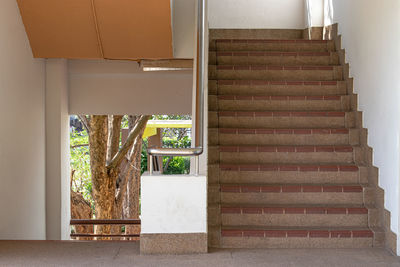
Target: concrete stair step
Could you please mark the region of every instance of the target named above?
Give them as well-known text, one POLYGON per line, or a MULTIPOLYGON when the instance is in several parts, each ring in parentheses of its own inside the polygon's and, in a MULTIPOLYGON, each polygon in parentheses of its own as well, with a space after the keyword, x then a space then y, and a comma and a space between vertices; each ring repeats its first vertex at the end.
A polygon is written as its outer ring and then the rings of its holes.
MULTIPOLYGON (((305 206, 297 205, 254 205, 249 204, 233 205, 222 204, 221 208, 214 211, 221 214, 221 222, 223 226, 244 226, 248 225, 255 226, 284 226, 293 227, 297 226, 306 227, 368 227, 369 210, 363 206, 356 206, 324 205, 326 206, 314 205, 305 206)), ((371 216, 376 213, 371 212, 371 216)))
POLYGON ((217 127, 224 128, 263 128, 267 126, 271 128, 354 128, 356 125, 356 118, 361 117, 361 113, 357 112, 317 111, 298 112, 288 111, 271 112, 231 111, 221 111, 217 112, 209 111, 209 127, 213 128, 217 127))
POLYGON ((338 96, 265 96, 254 96, 246 95, 248 96, 238 95, 209 95, 209 111, 216 111, 220 110, 229 111, 292 111, 351 111, 351 96, 346 95, 338 96))
POLYGON ((300 40, 304 39, 304 30, 300 29, 210 29, 210 39, 209 37, 210 49, 212 49, 215 45, 215 40, 220 39, 273 39, 296 40, 300 40), (214 42, 214 46, 212 45, 214 42))
POLYGON ((256 146, 245 145, 241 146, 229 146, 209 147, 209 157, 219 156, 219 163, 224 164, 274 164, 272 163, 289 164, 350 164, 355 162, 355 157, 356 149, 351 146, 256 146), (219 155, 214 153, 218 148, 219 155))
POLYGON ((259 64, 274 65, 339 65, 339 56, 337 52, 276 52, 254 51, 225 51, 219 52, 211 51, 209 54, 209 64, 220 65, 255 65, 259 64))
POLYGON ((283 66, 261 65, 209 65, 208 67, 210 79, 217 79, 228 80, 232 79, 245 80, 263 80, 280 81, 284 80, 291 81, 296 81, 300 80, 309 81, 313 81, 318 80, 322 81, 343 80, 343 66, 283 66))
POLYGON ((279 204, 281 205, 297 203, 299 205, 364 205, 364 188, 359 184, 347 184, 343 185, 339 184, 320 185, 302 184, 220 184, 220 199, 221 203, 233 204, 250 203, 248 204, 269 205, 279 204))
POLYGON ((295 129, 256 129, 234 128, 209 128, 209 145, 289 145, 360 145, 360 129, 333 128, 295 129))
POLYGON ((301 52, 307 51, 314 52, 329 52, 335 50, 335 45, 333 41, 317 40, 283 40, 261 39, 216 39, 215 50, 218 51, 271 51, 294 52, 296 51, 301 52))
POLYGON ((333 165, 286 165, 280 164, 274 165, 270 164, 264 165, 228 164, 209 164, 208 177, 209 175, 209 183, 232 183, 243 184, 277 183, 320 184, 366 184, 368 181, 368 171, 367 167, 361 167, 353 165, 341 165, 337 166, 333 165))
POLYGON ((262 95, 273 95, 277 96, 281 95, 285 96, 292 95, 304 95, 308 96, 317 95, 317 96, 324 95, 343 95, 347 94, 345 81, 280 81, 258 80, 224 80, 221 79, 217 80, 209 80, 209 94, 214 95, 262 95))
POLYGON ((221 244, 223 248, 363 248, 375 246, 382 247, 382 230, 373 230, 367 227, 347 228, 338 227, 333 228, 319 227, 262 227, 240 226, 234 226, 230 227, 223 227, 221 231, 221 244))

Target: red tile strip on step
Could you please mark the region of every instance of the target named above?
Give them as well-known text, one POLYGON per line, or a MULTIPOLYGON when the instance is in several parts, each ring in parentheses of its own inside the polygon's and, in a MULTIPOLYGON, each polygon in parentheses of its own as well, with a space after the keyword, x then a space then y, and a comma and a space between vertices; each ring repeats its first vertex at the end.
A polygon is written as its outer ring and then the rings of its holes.
POLYGON ((249 129, 229 128, 219 128, 219 133, 222 134, 247 134, 264 135, 268 134, 272 135, 279 134, 289 134, 300 135, 325 134, 323 135, 332 134, 349 134, 349 129, 344 128, 332 129, 249 129))
POLYGON ((312 172, 358 172, 359 170, 358 166, 348 165, 333 166, 333 165, 326 166, 312 165, 234 165, 220 164, 220 171, 258 171, 262 172, 271 171, 289 171, 312 172))
POLYGON ((374 235, 371 230, 247 230, 225 229, 221 231, 222 237, 254 237, 277 238, 293 237, 314 238, 372 238, 374 235))
MULTIPOLYGON (((336 207, 221 207, 221 213, 224 214, 326 214, 340 214, 353 215, 368 214, 368 209, 363 207, 356 208, 336 207)), ((320 193, 322 189, 321 186, 315 186, 315 190, 320 193)))
POLYGON ((252 52, 251 51, 247 52, 218 52, 215 54, 219 57, 229 56, 230 57, 256 57, 275 56, 296 56, 294 57, 303 56, 331 56, 332 52, 260 52, 256 51, 252 52))
POLYGON ((330 101, 341 101, 341 96, 245 96, 223 95, 219 95, 217 100, 226 101, 230 101, 234 100, 239 101, 303 101, 309 100, 330 101))
POLYGON ((225 111, 221 111, 217 113, 221 117, 276 117, 345 117, 345 112, 322 112, 318 111, 312 112, 243 112, 225 111))
POLYGON ((304 86, 302 85, 309 86, 337 86, 338 82, 339 81, 278 81, 256 80, 218 80, 218 85, 221 86, 237 85, 238 86, 260 86, 273 85, 294 86, 304 86))
POLYGON ((328 43, 328 40, 310 40, 296 39, 290 40, 272 39, 217 39, 216 42, 219 43, 328 43))
POLYGON ((249 186, 245 185, 221 185, 221 192, 228 193, 359 193, 363 192, 363 187, 359 185, 349 186, 351 185, 326 185, 320 186, 321 191, 317 191, 314 187, 314 191, 310 189, 310 185, 267 185, 259 186, 253 185, 249 186))
POLYGON ((353 152, 353 146, 220 146, 219 149, 220 152, 250 152, 269 153, 273 153, 277 152, 286 153, 290 152, 293 153, 306 153, 321 152, 332 153, 330 152, 344 153, 353 152))
POLYGON ((334 66, 282 66, 260 65, 217 65, 217 70, 239 70, 241 71, 246 70, 250 71, 271 70, 290 70, 288 71, 297 70, 315 70, 330 71, 334 70, 334 66))

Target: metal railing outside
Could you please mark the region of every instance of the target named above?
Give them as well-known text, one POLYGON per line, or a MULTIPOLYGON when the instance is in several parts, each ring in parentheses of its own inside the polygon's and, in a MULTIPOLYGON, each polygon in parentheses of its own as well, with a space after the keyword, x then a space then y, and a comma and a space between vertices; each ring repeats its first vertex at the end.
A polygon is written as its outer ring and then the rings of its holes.
POLYGON ((154 157, 161 156, 180 156, 195 157, 195 175, 199 175, 199 156, 203 153, 204 147, 204 108, 205 98, 204 94, 205 62, 205 31, 206 27, 205 10, 205 0, 198 0, 198 13, 197 34, 198 38, 197 43, 197 68, 196 83, 197 87, 196 104, 198 103, 196 110, 196 124, 195 138, 196 142, 196 147, 192 148, 148 148, 149 162, 149 172, 151 176, 153 173, 153 163, 154 157))
MULTIPOLYGON (((97 219, 71 219, 70 221, 70 225, 73 226, 90 226, 99 225, 141 225, 141 220, 131 219, 126 219, 122 220, 114 219, 105 220, 97 219)), ((127 238, 140 237, 140 235, 138 234, 102 234, 82 233, 71 233, 70 236, 72 238, 127 238)))

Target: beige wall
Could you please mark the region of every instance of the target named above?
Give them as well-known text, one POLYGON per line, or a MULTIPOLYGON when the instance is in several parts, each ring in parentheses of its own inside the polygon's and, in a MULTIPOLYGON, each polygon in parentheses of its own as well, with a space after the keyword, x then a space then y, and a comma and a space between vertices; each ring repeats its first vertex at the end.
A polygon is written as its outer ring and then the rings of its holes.
POLYGON ((208 0, 209 12, 209 26, 212 30, 213 28, 244 29, 252 29, 256 28, 267 29, 272 29, 276 28, 281 29, 303 29, 305 20, 304 15, 304 0, 208 0))
POLYGON ((45 239, 45 125, 44 104, 45 72, 43 60, 34 60, 31 51, 19 13, 16 0, 1 0, 0 5, 0 121, 1 128, 0 137, 0 239, 45 239))
POLYGON ((333 0, 334 23, 339 23, 339 31, 342 35, 342 43, 346 51, 346 57, 350 65, 351 74, 354 78, 354 88, 359 97, 359 106, 363 113, 364 127, 368 128, 368 142, 374 151, 373 157, 375 166, 379 167, 379 184, 385 191, 385 206, 391 213, 391 228, 397 235, 397 255, 400 255, 400 145, 400 82, 399 78, 400 42, 399 28, 400 1, 394 0, 377 1, 373 0, 333 0))
POLYGON ((141 72, 138 62, 124 61, 86 60, 69 60, 69 110, 70 114, 191 114, 192 76, 192 71, 148 72, 141 72))

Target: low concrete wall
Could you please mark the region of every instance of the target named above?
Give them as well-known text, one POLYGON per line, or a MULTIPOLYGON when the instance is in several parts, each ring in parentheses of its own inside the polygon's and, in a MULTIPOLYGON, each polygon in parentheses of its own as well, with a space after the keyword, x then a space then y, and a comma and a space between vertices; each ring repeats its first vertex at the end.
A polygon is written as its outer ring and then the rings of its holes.
POLYGON ((207 180, 206 176, 160 175, 143 175, 141 181, 141 218, 142 222, 141 235, 141 253, 148 254, 172 254, 195 253, 207 253, 207 180))

